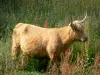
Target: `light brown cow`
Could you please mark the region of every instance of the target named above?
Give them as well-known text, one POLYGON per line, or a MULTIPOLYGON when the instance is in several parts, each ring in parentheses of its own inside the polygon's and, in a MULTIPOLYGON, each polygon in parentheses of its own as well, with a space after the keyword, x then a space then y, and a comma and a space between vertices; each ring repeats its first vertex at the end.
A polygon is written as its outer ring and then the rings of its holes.
MULTIPOLYGON (((15 56, 17 59, 20 51, 24 54, 28 56, 39 58, 40 57, 49 57, 52 61, 56 61, 60 56, 60 54, 65 52, 73 42, 78 41, 84 42, 88 39, 84 32, 84 26, 83 24, 87 16, 87 13, 83 20, 80 21, 78 20, 72 22, 67 26, 59 28, 44 28, 29 24, 19 23, 17 24, 13 30, 12 39, 12 56, 15 56)), ((23 59, 24 61, 24 58, 23 59)), ((26 61, 26 58, 25 59, 26 61)))

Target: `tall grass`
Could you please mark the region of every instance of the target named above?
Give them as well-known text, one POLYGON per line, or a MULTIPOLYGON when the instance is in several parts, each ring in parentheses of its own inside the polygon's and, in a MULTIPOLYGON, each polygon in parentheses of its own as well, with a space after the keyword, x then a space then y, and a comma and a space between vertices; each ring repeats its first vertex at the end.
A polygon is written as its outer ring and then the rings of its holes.
MULTIPOLYGON (((62 25, 68 25, 68 24, 70 21, 70 16, 72 16, 73 20, 80 19, 84 18, 84 14, 87 10, 88 16, 88 18, 86 22, 85 23, 85 30, 89 38, 89 42, 84 44, 82 43, 76 43, 71 46, 72 47, 73 47, 72 59, 69 61, 73 61, 71 62, 67 61, 65 62, 65 61, 60 64, 62 64, 61 67, 65 65, 66 62, 68 67, 68 64, 70 64, 71 75, 97 75, 97 74, 99 75, 99 69, 98 69, 100 66, 99 67, 100 62, 99 60, 100 48, 99 43, 100 45, 100 20, 100 0, 8 0, 10 1, 4 0, 0 0, 0 60, 0 74, 3 75, 9 74, 12 75, 18 73, 19 75, 23 72, 17 72, 12 61, 11 54, 11 37, 12 31, 15 25, 20 22, 28 23, 37 25, 43 27, 44 24, 46 28, 47 27, 59 27, 62 25)), ((67 73, 66 68, 65 66, 63 69, 65 68, 65 70, 63 70, 60 72, 66 71, 67 73)), ((35 63, 37 64, 37 69, 39 69, 39 64, 35 63)), ((31 75, 31 73, 28 72, 27 74, 31 75)), ((32 72, 32 74, 35 74, 35 73, 32 72)), ((25 75, 24 71, 23 74, 24 75, 25 75)), ((37 62, 39 63, 38 59, 37 62)), ((39 75, 38 73, 37 75, 39 75)))

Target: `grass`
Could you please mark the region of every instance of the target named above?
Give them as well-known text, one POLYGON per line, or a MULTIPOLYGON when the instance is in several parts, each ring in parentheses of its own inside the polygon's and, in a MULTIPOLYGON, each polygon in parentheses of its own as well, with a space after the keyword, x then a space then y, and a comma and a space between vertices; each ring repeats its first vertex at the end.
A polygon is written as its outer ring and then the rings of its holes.
MULTIPOLYGON (((89 47, 90 43, 88 42, 86 43, 79 43, 73 44, 71 48, 70 47, 70 51, 72 51, 70 57, 68 55, 67 57, 68 53, 65 57, 62 57, 62 60, 58 69, 59 69, 58 73, 62 75, 69 75, 69 72, 72 75, 99 75, 100 61, 99 62, 100 58, 98 57, 100 57, 99 53, 94 56, 96 58, 90 58, 89 54, 88 50, 89 52, 90 45, 89 47), (92 62, 94 63, 91 63, 92 62)), ((10 75, 8 74, 13 75, 45 75, 49 74, 51 75, 55 75, 56 71, 55 73, 55 66, 51 66, 51 70, 49 67, 49 70, 44 72, 38 70, 42 67, 45 68, 41 65, 46 64, 43 62, 43 63, 40 61, 38 60, 34 60, 30 62, 32 63, 28 64, 31 66, 29 66, 27 71, 20 71, 15 69, 14 62, 12 61, 11 52, 11 38, 10 34, 11 36, 10 32, 8 35, 9 35, 7 39, 4 41, 2 38, 0 41, 0 74, 3 75, 10 75), (41 64, 39 63, 41 62, 41 64)), ((94 44, 92 45, 95 46, 94 49, 97 49, 98 45, 99 40, 100 42, 99 38, 98 41, 96 41, 97 39, 93 42, 96 42, 95 45, 94 44)), ((47 21, 45 26, 48 27, 47 23, 48 25, 47 21)))
MULTIPOLYGON (((70 60, 66 60, 66 58, 63 59, 66 61, 60 62, 61 66, 59 66, 59 70, 61 70, 59 73, 63 75, 66 75, 66 72, 68 75, 68 70, 71 71, 71 75, 100 75, 100 64, 99 66, 100 62, 100 45, 99 47, 100 41, 100 12, 100 0, 69 0, 46 0, 28 0, 30 1, 24 0, 10 0, 8 1, 4 0, 0 0, 0 23, 0 75, 43 75, 41 74, 46 75, 48 74, 48 72, 44 73, 37 71, 42 68, 45 63, 45 61, 42 61, 44 62, 40 64, 41 60, 36 60, 32 61, 33 64, 30 63, 30 65, 29 70, 31 69, 31 71, 25 71, 26 72, 16 70, 14 64, 12 60, 11 53, 11 38, 12 30, 17 23, 21 22, 33 24, 43 27, 45 24, 45 27, 54 27, 58 27, 62 25, 68 25, 68 24, 70 21, 70 16, 72 16, 73 20, 80 19, 82 19, 84 15, 84 14, 86 10, 88 14, 88 18, 86 22, 85 23, 85 30, 89 38, 89 42, 85 43, 76 43, 71 46, 71 49, 73 49, 72 56, 71 54, 70 60), (69 65, 70 65, 69 68, 67 68, 68 66, 69 65), (65 67, 66 65, 67 67, 65 67), (34 66, 31 66, 32 65, 34 66)), ((52 72, 54 71, 50 70, 51 74, 52 72)))
MULTIPOLYGON (((96 34, 93 34, 95 32, 93 32, 90 30, 89 29, 87 35, 88 33, 89 39, 91 41, 84 43, 76 43, 72 45, 70 50, 73 51, 70 57, 71 58, 63 57, 62 61, 63 60, 60 64, 59 68, 58 69, 58 73, 62 75, 69 75, 69 72, 72 75, 99 75, 99 71, 100 71, 99 69, 100 65, 99 67, 100 61, 99 63, 100 58, 99 60, 100 55, 99 54, 99 50, 97 49, 100 49, 99 45, 100 39, 98 39, 95 37, 93 36, 96 34), (95 50, 93 54, 93 56, 91 50, 95 50), (91 31, 92 33, 92 34, 91 36, 91 31)), ((40 61, 38 60, 32 60, 27 69, 27 71, 20 71, 15 69, 14 62, 12 61, 11 52, 11 32, 7 32, 6 39, 2 38, 0 41, 0 60, 1 58, 0 63, 0 74, 3 75, 10 75, 8 74, 13 75, 46 75, 48 74, 55 75, 56 71, 55 73, 55 66, 51 66, 48 71, 43 72, 39 69, 46 67, 42 65, 46 64, 45 63, 44 61, 43 64, 40 59, 40 61), (41 64, 39 63, 41 62, 41 64)), ((44 24, 45 27, 49 27, 48 24, 49 26, 48 20, 46 20, 44 24)), ((90 28, 89 27, 91 23, 87 22, 84 24, 89 25, 89 26, 85 28, 86 30, 90 28)))
POLYGON ((15 74, 20 75, 49 75, 47 73, 43 73, 35 72, 36 71, 32 72, 26 72, 28 71, 24 72, 18 72, 15 74))
MULTIPOLYGON (((47 73, 44 73, 36 71, 34 70, 39 70, 39 65, 38 67, 39 64, 38 63, 39 61, 34 60, 34 64, 33 64, 35 67, 35 69, 33 69, 34 67, 30 66, 32 67, 28 67, 32 69, 28 69, 32 71, 24 71, 26 72, 22 71, 17 71, 19 70, 15 69, 15 66, 11 56, 11 38, 7 38, 6 42, 5 42, 1 40, 0 41, 0 75, 47 75, 47 73)), ((31 65, 32 65, 32 64, 31 63, 31 65)))

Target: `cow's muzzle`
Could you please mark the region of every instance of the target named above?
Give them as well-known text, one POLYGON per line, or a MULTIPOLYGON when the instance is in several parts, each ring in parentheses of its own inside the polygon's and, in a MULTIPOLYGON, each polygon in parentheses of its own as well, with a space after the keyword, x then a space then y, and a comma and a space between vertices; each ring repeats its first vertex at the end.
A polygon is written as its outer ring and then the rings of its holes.
POLYGON ((86 42, 88 39, 88 37, 85 37, 81 39, 82 42, 86 42))
POLYGON ((88 37, 85 37, 83 42, 86 42, 88 39, 88 37))

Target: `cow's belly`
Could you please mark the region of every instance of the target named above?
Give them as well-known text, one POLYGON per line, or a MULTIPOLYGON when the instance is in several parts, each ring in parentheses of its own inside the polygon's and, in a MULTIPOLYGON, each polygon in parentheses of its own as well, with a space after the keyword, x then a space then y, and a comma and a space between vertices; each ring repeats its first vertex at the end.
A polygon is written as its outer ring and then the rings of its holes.
POLYGON ((49 57, 48 54, 45 49, 39 49, 41 50, 37 50, 32 53, 32 56, 35 58, 42 58, 49 57))
POLYGON ((47 54, 46 49, 40 49, 36 48, 38 49, 31 50, 27 53, 31 54, 31 56, 37 58, 48 57, 48 52, 47 54))
POLYGON ((23 53, 27 53, 29 55, 33 57, 38 57, 39 58, 44 57, 48 57, 48 53, 47 52, 46 47, 42 46, 44 45, 38 44, 23 44, 25 45, 21 46, 21 49, 23 53))
POLYGON ((46 50, 46 42, 43 42, 42 38, 40 37, 35 38, 29 37, 31 38, 26 38, 24 35, 21 39, 20 43, 22 52, 26 53, 34 57, 48 57, 48 54, 46 50))

